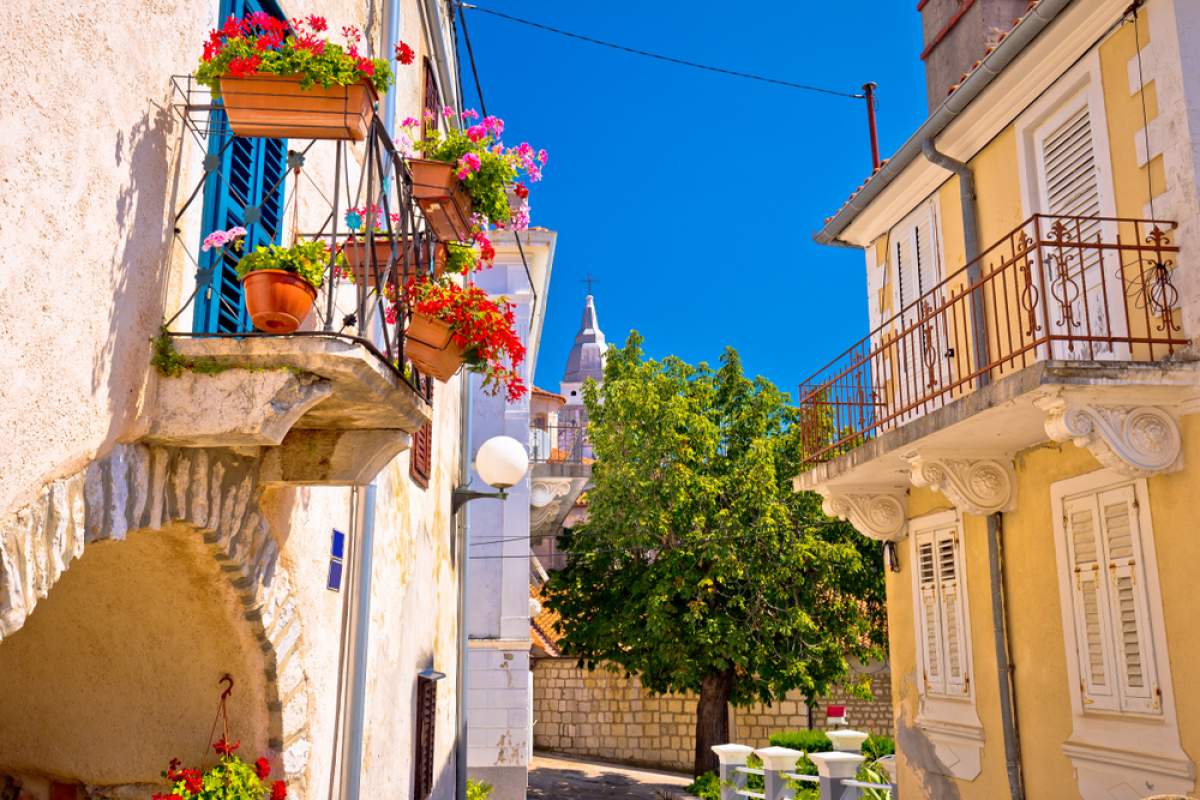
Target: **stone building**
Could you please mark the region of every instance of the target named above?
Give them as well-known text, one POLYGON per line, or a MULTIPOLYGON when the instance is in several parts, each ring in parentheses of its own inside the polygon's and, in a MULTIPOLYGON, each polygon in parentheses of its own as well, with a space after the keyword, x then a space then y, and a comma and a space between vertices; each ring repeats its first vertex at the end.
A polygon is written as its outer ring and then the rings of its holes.
POLYGON ((453 797, 465 778, 462 608, 466 532, 451 506, 452 490, 469 480, 474 441, 465 438, 465 381, 435 382, 408 367, 402 329, 386 319, 378 291, 331 276, 301 331, 290 335, 251 335, 229 253, 199 247, 207 233, 239 223, 252 246, 322 231, 351 204, 388 201, 416 237, 428 235, 393 146, 398 118, 460 103, 453 14, 435 0, 168 0, 75 4, 14 1, 0 7, 0 22, 38 33, 7 43, 0 61, 11 80, 0 125, 0 319, 4 319, 0 393, 0 793, 36 799, 143 797, 165 788, 159 775, 171 758, 212 764, 207 742, 225 675, 232 679, 228 730, 250 760, 263 753, 294 797, 453 797), (377 120, 360 143, 234 137, 212 98, 190 79, 209 29, 252 10, 294 20, 320 13, 334 32, 354 25, 368 54, 388 57, 402 40, 416 52, 413 65, 393 63, 398 82, 377 104, 377 120), (165 320, 173 336, 156 339, 165 320))

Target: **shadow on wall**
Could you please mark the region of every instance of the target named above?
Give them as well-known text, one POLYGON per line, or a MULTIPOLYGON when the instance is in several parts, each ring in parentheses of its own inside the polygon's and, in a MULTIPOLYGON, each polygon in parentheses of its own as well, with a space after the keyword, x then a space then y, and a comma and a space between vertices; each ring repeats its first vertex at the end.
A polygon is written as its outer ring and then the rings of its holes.
POLYGON ((957 800, 960 796, 955 782, 948 776, 950 771, 936 754, 935 746, 920 728, 910 722, 907 712, 903 712, 896 720, 896 751, 904 753, 904 759, 920 780, 925 790, 923 796, 940 800, 957 800))
POLYGON ((110 421, 103 447, 122 437, 138 417, 140 402, 149 374, 150 342, 162 319, 173 225, 167 197, 171 174, 168 141, 176 125, 168 106, 153 104, 128 133, 117 132, 113 154, 117 167, 127 166, 129 183, 119 191, 114 204, 115 223, 123 235, 114 242, 111 259, 114 276, 113 296, 109 314, 107 339, 93 367, 92 387, 95 392, 107 381, 110 421))

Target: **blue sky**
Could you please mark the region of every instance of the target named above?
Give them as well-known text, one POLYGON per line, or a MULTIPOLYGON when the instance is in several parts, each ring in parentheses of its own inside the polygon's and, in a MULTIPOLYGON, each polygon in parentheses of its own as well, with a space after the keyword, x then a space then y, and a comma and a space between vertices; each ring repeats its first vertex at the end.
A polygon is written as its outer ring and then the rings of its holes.
MULTIPOLYGON (((623 343, 631 327, 644 334, 648 354, 714 362, 727 344, 739 350, 749 373, 764 375, 794 395, 798 383, 867 332, 862 252, 817 246, 810 236, 871 170, 863 101, 813 94, 662 63, 569 39, 468 10, 468 23, 489 112, 505 118, 510 145, 526 139, 551 153, 544 181, 532 188, 533 223, 558 230, 558 246, 537 372, 537 385, 556 391, 580 317, 588 272, 598 278, 594 288, 601 326, 612 343, 623 343)), ((854 91, 869 79, 879 83, 881 151, 887 158, 925 117, 920 21, 914 2, 867 0, 733 4, 711 0, 659 0, 653 3, 564 2, 558 0, 478 0, 479 5, 560 28, 680 58, 807 84, 854 91)), ((476 99, 469 73, 464 76, 468 105, 476 99)))

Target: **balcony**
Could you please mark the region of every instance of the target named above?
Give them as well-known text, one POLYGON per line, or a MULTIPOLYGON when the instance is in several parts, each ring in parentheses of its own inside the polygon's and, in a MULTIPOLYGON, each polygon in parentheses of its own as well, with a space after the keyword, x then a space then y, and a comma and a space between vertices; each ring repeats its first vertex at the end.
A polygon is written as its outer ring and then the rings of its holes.
POLYGON ((194 447, 273 448, 263 462, 265 479, 288 483, 345 484, 367 481, 400 451, 430 417, 434 380, 422 374, 406 356, 407 312, 394 302, 409 279, 434 274, 440 243, 414 200, 412 174, 379 118, 371 117, 361 142, 324 137, 319 129, 307 133, 318 138, 283 140, 233 135, 219 101, 186 76, 175 79, 175 109, 182 121, 185 165, 191 163, 196 179, 178 191, 173 253, 191 268, 168 289, 180 300, 169 315, 160 349, 180 368, 159 381, 155 406, 148 421, 148 440, 162 444, 194 447), (324 242, 328 259, 312 308, 297 329, 282 334, 252 327, 236 266, 242 255, 260 245, 324 242), (203 234, 237 226, 246 229, 243 250, 201 247, 203 234), (365 219, 356 234, 346 224, 365 219))
POLYGON ((1193 382, 1189 340, 1181 328, 1180 296, 1172 278, 1180 250, 1172 238, 1176 223, 1152 220, 1034 215, 965 266, 891 317, 804 382, 800 388, 801 431, 807 472, 796 479, 798 488, 818 488, 833 481, 893 482, 917 449, 957 450, 983 447, 1012 453, 1047 438, 1067 438, 1061 419, 1083 425, 1065 409, 1071 403, 1175 404, 1183 387, 1193 382))
POLYGON ((531 467, 531 536, 537 553, 551 568, 561 566, 553 557, 556 552, 556 537, 592 477, 593 454, 587 435, 586 425, 550 420, 531 425, 529 446, 531 467))

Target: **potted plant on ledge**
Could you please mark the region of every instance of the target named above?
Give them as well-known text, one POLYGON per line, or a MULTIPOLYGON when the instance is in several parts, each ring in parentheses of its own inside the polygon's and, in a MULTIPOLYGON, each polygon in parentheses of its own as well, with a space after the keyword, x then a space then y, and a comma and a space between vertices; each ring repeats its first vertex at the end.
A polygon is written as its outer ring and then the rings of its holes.
MULTIPOLYGON (((352 26, 343 28, 346 46, 327 41, 322 35, 328 28, 324 18, 314 15, 296 21, 296 27, 258 11, 240 19, 231 16, 220 29, 211 30, 195 77, 221 98, 234 135, 287 138, 364 140, 380 93, 386 92, 394 77, 388 60, 363 56, 359 51, 361 33, 352 26)), ((411 48, 396 46, 400 63, 412 63, 411 48)))
POLYGON ((276 245, 260 246, 242 257, 235 268, 243 285, 246 307, 255 328, 266 333, 285 334, 294 332, 311 311, 318 290, 323 283, 325 270, 330 260, 329 249, 323 241, 302 241, 287 247, 276 245))
MULTIPOLYGON (((449 279, 412 281, 406 288, 402 304, 411 314, 406 334, 405 353, 418 371, 446 382, 463 366, 484 376, 483 386, 494 395, 503 391, 510 402, 520 399, 528 391, 518 370, 524 359, 525 349, 516 330, 514 305, 503 298, 494 299, 473 283, 463 287, 449 279)), ((393 317, 400 310, 394 306, 391 313, 393 317)))
POLYGON ((435 276, 440 277, 448 268, 448 262, 456 260, 445 242, 421 241, 414 236, 396 234, 401 218, 399 213, 390 213, 391 233, 383 226, 383 210, 374 204, 365 208, 348 208, 344 218, 352 234, 339 247, 344 266, 341 274, 357 284, 363 283, 377 290, 376 270, 381 283, 387 285, 393 256, 392 241, 396 241, 396 268, 403 271, 405 252, 407 252, 407 274, 400 274, 399 279, 402 284, 408 279, 426 274, 432 261, 435 276), (368 236, 367 227, 369 221, 374 235, 368 236))
MULTIPOLYGON (((503 120, 488 115, 483 121, 461 129, 452 127, 444 132, 435 126, 426 139, 415 146, 424 158, 407 160, 413 180, 413 194, 431 228, 442 240, 469 241, 473 231, 483 230, 488 224, 520 230, 528 226, 528 207, 524 199, 528 194, 523 185, 515 182, 523 171, 531 182, 538 182, 547 157, 544 149, 536 152, 527 142, 509 149, 499 140, 504 128, 503 120), (510 205, 509 190, 520 186, 520 205, 515 209, 510 205)), ((472 110, 462 112, 463 123, 478 119, 478 113, 472 110)), ((412 130, 421 123, 410 117, 400 124, 412 130)), ((442 113, 448 119, 453 116, 453 109, 445 108, 442 113)))

